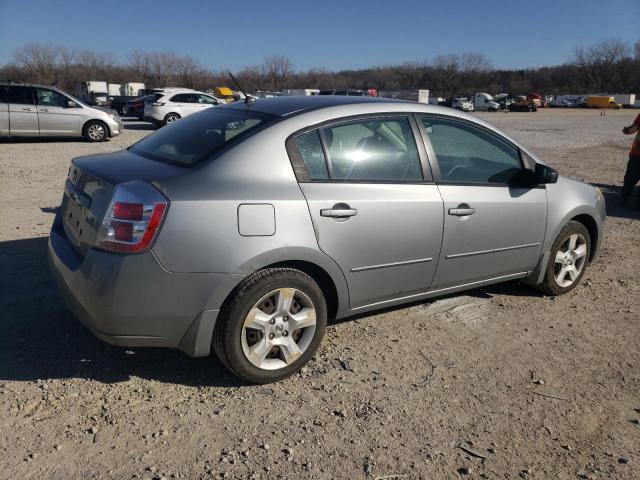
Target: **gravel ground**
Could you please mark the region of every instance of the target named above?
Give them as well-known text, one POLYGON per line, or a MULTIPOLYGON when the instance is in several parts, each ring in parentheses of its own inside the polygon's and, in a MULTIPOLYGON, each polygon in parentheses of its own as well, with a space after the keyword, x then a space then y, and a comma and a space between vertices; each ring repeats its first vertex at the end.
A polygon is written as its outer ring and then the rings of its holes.
POLYGON ((559 111, 482 115, 530 147, 561 172, 601 185, 607 198, 609 216, 605 241, 598 261, 589 268, 580 286, 561 298, 548 298, 516 282, 333 323, 317 356, 302 373, 278 384, 260 387, 239 385, 214 358, 192 359, 174 350, 113 348, 98 341, 76 321, 61 300, 46 270, 46 243, 54 209, 59 203, 70 158, 87 153, 120 149, 151 131, 144 123, 130 122, 123 136, 98 146, 76 141, 25 141, 0 143, 0 399, 0 479, 262 478, 429 479, 443 478, 628 479, 640 478, 640 275, 640 213, 616 204, 631 139, 619 133, 637 112, 559 111))

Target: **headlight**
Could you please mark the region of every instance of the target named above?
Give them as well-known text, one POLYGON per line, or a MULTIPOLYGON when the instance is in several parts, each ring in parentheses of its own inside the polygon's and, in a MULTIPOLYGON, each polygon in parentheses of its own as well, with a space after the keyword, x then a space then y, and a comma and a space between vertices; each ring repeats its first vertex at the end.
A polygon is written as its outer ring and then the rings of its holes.
POLYGON ((108 113, 109 116, 115 121, 119 120, 118 119, 118 118, 116 113, 108 113))

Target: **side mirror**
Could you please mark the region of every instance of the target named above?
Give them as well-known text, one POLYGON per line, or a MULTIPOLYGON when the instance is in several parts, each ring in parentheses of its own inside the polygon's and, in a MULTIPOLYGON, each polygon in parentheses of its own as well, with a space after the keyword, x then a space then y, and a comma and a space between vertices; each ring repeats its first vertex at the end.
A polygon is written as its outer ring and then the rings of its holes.
POLYGON ((542 184, 548 184, 557 183, 558 177, 558 172, 549 166, 537 163, 535 167, 535 172, 537 183, 542 184))
POLYGON ((77 106, 76 102, 72 101, 73 100, 68 100, 66 106, 66 108, 76 108, 77 106))

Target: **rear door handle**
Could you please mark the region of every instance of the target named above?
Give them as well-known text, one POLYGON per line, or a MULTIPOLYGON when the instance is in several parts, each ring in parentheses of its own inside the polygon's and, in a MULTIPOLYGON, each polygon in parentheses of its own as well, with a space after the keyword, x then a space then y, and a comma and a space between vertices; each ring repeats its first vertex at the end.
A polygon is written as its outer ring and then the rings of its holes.
POLYGON ((44 108, 42 108, 38 111, 44 112, 48 112, 48 109, 44 108))
POLYGON ((467 216, 472 215, 475 213, 475 209, 471 207, 468 204, 464 203, 457 206, 459 207, 456 208, 452 208, 448 210, 449 215, 456 216, 467 216))
POLYGON ((34 111, 34 108, 22 108, 23 111, 27 111, 31 112, 34 111))
POLYGON ((321 216, 326 217, 340 218, 351 217, 357 215, 357 209, 345 208, 333 208, 329 209, 321 209, 320 214, 321 216))

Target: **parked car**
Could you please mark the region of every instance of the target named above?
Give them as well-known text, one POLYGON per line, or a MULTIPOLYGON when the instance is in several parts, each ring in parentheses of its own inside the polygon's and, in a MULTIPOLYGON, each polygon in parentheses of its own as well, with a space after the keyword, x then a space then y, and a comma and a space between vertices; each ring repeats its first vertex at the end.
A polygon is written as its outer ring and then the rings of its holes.
POLYGON ((465 97, 456 97, 451 99, 451 108, 453 108, 467 112, 469 111, 473 111, 474 109, 473 103, 469 99, 465 97))
POLYGON ((343 89, 339 90, 333 89, 335 90, 320 90, 318 94, 323 96, 328 95, 353 96, 372 96, 368 90, 350 89, 343 89))
MULTIPOLYGON (((122 116, 135 117, 140 120, 144 120, 144 112, 145 102, 148 98, 154 96, 141 96, 128 101, 122 109, 123 111, 122 116)), ((155 97, 153 100, 155 101, 155 97)))
POLYGON ((536 112, 539 107, 539 99, 531 98, 527 96, 519 96, 514 101, 510 103, 508 108, 510 112, 536 112))
POLYGON ((202 111, 152 134, 123 151, 76 158, 71 164, 63 198, 51 231, 48 254, 53 276, 74 314, 100 338, 115 345, 175 347, 192 356, 208 356, 211 346, 225 365, 243 380, 258 383, 273 382, 293 374, 309 361, 321 342, 328 318, 340 318, 509 280, 523 280, 551 295, 565 294, 576 286, 596 256, 603 237, 606 204, 599 189, 560 175, 513 139, 481 119, 452 109, 394 100, 341 96, 295 96, 228 104, 202 111))
POLYGON ((153 101, 146 100, 144 110, 144 120, 154 123, 157 126, 162 126, 176 121, 184 117, 207 108, 226 103, 213 96, 202 92, 191 90, 169 90, 160 94, 155 94, 153 101))
POLYGON ((53 87, 35 84, 8 82, 0 82, 0 137, 34 136, 67 137, 81 136, 90 142, 99 142, 118 135, 122 132, 123 126, 120 117, 109 109, 90 106, 81 100, 53 87))

